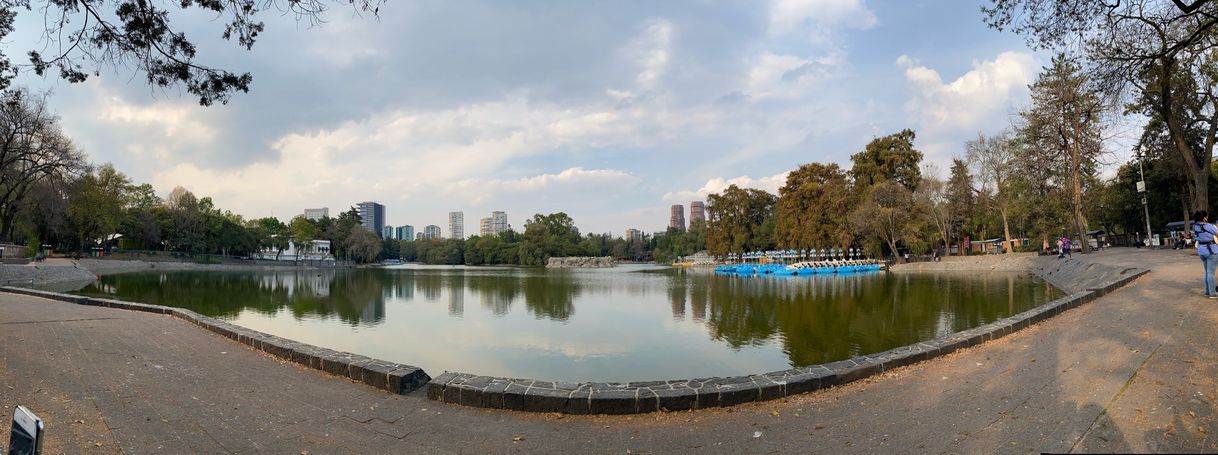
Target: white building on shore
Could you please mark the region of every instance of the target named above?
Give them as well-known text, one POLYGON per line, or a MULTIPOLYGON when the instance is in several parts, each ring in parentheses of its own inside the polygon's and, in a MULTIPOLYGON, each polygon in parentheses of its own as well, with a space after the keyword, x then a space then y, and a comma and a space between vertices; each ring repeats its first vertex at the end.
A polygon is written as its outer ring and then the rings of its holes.
POLYGON ((295 242, 289 242, 289 247, 277 255, 277 250, 273 248, 262 249, 254 258, 258 259, 288 261, 334 261, 335 259, 332 253, 330 240, 313 240, 310 244, 310 246, 302 251, 297 250, 295 242))

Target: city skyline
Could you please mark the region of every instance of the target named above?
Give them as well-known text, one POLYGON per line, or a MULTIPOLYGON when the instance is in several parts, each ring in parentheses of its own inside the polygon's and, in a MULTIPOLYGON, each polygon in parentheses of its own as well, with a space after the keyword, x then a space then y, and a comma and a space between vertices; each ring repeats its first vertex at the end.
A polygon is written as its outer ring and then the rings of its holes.
MULTIPOLYGON (((871 139, 912 127, 918 134, 915 144, 944 177, 953 156, 964 154, 963 141, 1005 129, 1011 114, 1028 103, 1027 87, 1050 56, 1030 50, 1020 37, 986 28, 978 8, 938 2, 777 1, 736 4, 701 3, 617 5, 574 4, 538 11, 509 3, 439 4, 417 11, 403 7, 383 7, 376 21, 336 15, 315 30, 298 30, 291 18, 269 16, 256 53, 219 45, 200 51, 202 61, 225 61, 255 74, 251 92, 203 109, 190 96, 151 94, 121 71, 104 73, 78 85, 21 73, 14 85, 56 91, 47 101, 63 120, 64 129, 97 164, 110 162, 138 182, 149 182, 162 197, 179 185, 249 219, 298 212, 290 207, 331 207, 331 216, 346 210, 350 194, 389 206, 389 225, 441 223, 455 206, 470 214, 506 209, 520 226, 535 213, 568 212, 582 232, 620 232, 629 226, 652 232, 664 229, 665 206, 702 199, 733 184, 776 192, 788 171, 812 161, 843 165, 871 139), (411 169, 410 179, 377 175, 378 169, 411 169), (437 27, 452 17, 469 17, 458 27, 437 27)), ((16 29, 38 29, 38 14, 21 14, 16 29)), ((14 34, 13 48, 29 47, 38 37, 14 34)), ((1113 163, 1128 155, 1128 147, 1116 140, 1113 163)), ((186 30, 208 19, 187 18, 186 30)))

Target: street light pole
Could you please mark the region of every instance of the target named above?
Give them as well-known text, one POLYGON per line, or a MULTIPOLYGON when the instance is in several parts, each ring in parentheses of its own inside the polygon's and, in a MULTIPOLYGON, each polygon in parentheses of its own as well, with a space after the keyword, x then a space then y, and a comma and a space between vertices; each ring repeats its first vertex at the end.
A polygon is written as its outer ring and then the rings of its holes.
POLYGON ((1149 219, 1147 191, 1145 183, 1143 164, 1143 157, 1139 154, 1138 158, 1139 166, 1139 172, 1140 180, 1137 184, 1137 190, 1141 197, 1142 204, 1144 209, 1144 212, 1148 241, 1151 236, 1151 228, 1149 219))

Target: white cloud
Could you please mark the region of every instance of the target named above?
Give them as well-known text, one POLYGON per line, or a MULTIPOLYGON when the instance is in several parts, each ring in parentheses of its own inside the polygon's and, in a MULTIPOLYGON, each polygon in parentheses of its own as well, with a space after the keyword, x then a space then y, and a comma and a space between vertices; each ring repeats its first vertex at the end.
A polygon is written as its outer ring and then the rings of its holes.
POLYGON ((625 46, 622 52, 639 70, 635 81, 641 90, 647 91, 655 89, 662 78, 669 63, 670 59, 673 24, 665 20, 657 20, 650 23, 641 33, 625 46))
POLYGON ((856 29, 868 29, 875 26, 878 21, 873 12, 864 4, 863 0, 772 0, 770 14, 771 31, 777 33, 788 32, 812 24, 824 27, 843 26, 856 29))
POLYGON ((836 52, 827 56, 815 58, 803 58, 790 55, 780 55, 767 52, 756 58, 748 71, 746 85, 746 92, 752 100, 777 99, 793 99, 805 96, 820 82, 831 77, 842 61, 842 55, 836 52))
POLYGON ((572 167, 558 173, 542 174, 514 179, 465 179, 447 186, 446 190, 450 196, 458 196, 475 204, 501 203, 508 199, 530 195, 534 197, 546 197, 559 196, 565 199, 582 196, 604 197, 605 191, 612 191, 638 182, 639 178, 627 172, 614 169, 585 169, 581 167, 572 167))
POLYGON ((380 200, 392 207, 434 214, 435 219, 447 211, 470 205, 511 202, 537 210, 579 203, 573 195, 603 197, 640 180, 626 171, 572 166, 560 172, 504 178, 506 165, 516 159, 558 152, 565 147, 648 146, 679 131, 697 130, 713 119, 703 115, 677 115, 653 106, 635 106, 629 109, 612 108, 610 102, 571 107, 532 102, 520 95, 506 99, 436 111, 399 110, 381 113, 324 130, 289 134, 272 143, 280 158, 231 169, 214 169, 186 160, 156 172, 151 181, 161 192, 180 184, 200 195, 211 195, 218 205, 241 213, 289 217, 300 208, 325 205, 342 209, 361 200, 380 200), (538 204, 546 199, 556 201, 546 207, 538 204), (531 195, 513 198, 500 195, 531 195))
POLYGON ((1007 51, 1000 54, 993 60, 974 62, 972 70, 945 84, 937 71, 923 66, 917 61, 905 55, 899 57, 895 63, 904 68, 911 92, 911 98, 905 105, 905 110, 916 116, 923 129, 935 131, 964 131, 974 135, 978 130, 999 120, 1013 101, 1025 99, 1027 95, 1027 87, 1034 79, 1037 65, 1031 53, 1007 51))
POLYGON ((786 171, 775 175, 756 178, 748 176, 740 176, 732 178, 715 177, 709 180, 700 188, 696 190, 681 190, 665 193, 662 200, 670 202, 677 202, 697 200, 705 200, 707 195, 720 192, 732 185, 744 188, 752 188, 764 190, 773 194, 777 194, 778 189, 784 184, 790 171, 786 171))

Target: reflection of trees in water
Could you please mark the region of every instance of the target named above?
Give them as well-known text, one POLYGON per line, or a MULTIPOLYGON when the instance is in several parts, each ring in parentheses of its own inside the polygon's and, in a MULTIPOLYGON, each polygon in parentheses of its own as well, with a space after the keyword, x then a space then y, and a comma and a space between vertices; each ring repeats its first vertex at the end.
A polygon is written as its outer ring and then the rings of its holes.
POLYGON ((255 273, 243 272, 179 272, 136 274, 123 274, 108 276, 98 283, 81 290, 83 294, 108 296, 113 295, 125 300, 185 308, 210 316, 233 318, 246 309, 273 316, 285 307, 297 318, 309 316, 336 316, 349 324, 381 322, 384 318, 384 296, 382 291, 390 281, 384 273, 337 271, 295 270, 280 272, 255 273))
POLYGON ((444 286, 444 276, 439 274, 421 274, 415 273, 411 275, 414 281, 414 286, 416 293, 422 295, 423 299, 429 302, 438 302, 444 286))
POLYGON ((520 278, 514 274, 474 274, 466 277, 465 282, 468 289, 474 294, 478 295, 481 307, 496 316, 503 316, 509 312, 514 301, 521 292, 520 278))
POLYGON ((700 300, 709 308, 706 324, 712 336, 736 347, 760 344, 775 336, 780 338, 793 365, 808 365, 843 359, 865 353, 874 353, 985 324, 1043 303, 1057 295, 1052 288, 1007 274, 976 276, 946 274, 936 275, 905 275, 884 274, 823 277, 713 277, 706 293, 690 292, 691 308, 697 308, 700 300))
POLYGON ((574 313, 574 298, 581 292, 581 285, 573 278, 571 274, 564 271, 556 273, 537 274, 524 277, 522 281, 526 307, 531 314, 538 318, 547 318, 562 321, 568 320, 574 313))

